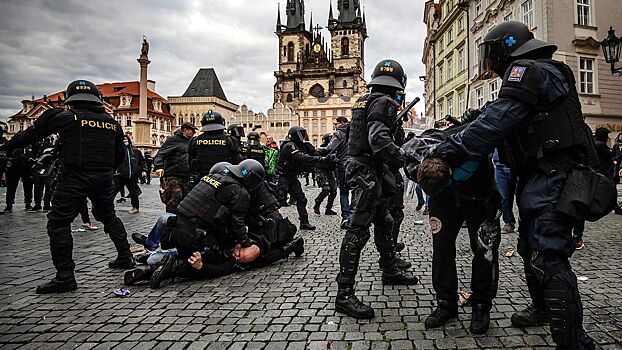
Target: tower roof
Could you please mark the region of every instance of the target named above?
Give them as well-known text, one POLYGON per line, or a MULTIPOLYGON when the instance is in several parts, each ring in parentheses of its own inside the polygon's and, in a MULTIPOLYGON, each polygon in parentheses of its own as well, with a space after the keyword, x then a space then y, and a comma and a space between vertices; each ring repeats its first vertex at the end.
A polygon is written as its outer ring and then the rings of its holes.
POLYGON ((359 0, 338 0, 338 9, 339 13, 338 20, 341 22, 347 22, 345 23, 353 22, 356 18, 360 17, 360 4, 359 0))
POLYGON ((305 22, 304 17, 305 11, 304 0, 288 0, 286 9, 287 19, 287 29, 298 29, 302 25, 303 30, 305 22))
POLYGON ((216 97, 226 101, 228 101, 223 90, 215 71, 213 68, 201 68, 196 75, 184 94, 183 97, 216 97))

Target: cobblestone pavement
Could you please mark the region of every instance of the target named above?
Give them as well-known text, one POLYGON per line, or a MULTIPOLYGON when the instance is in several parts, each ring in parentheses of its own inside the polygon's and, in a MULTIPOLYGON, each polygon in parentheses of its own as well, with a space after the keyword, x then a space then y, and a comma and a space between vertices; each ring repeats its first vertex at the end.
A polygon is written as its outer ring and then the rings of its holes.
MULTIPOLYGON (((357 321, 334 312, 338 252, 343 232, 338 229, 339 217, 311 216, 312 222, 318 225, 318 231, 301 233, 308 245, 305 257, 282 262, 269 267, 209 281, 180 282, 155 291, 144 285, 132 287, 130 298, 113 297, 112 289, 122 285, 122 273, 107 268, 107 263, 114 255, 114 247, 101 230, 74 233, 78 291, 62 295, 35 295, 34 286, 52 277, 53 271, 45 228, 45 214, 24 212, 19 194, 15 213, 0 217, 0 244, 5 252, 0 255, 0 349, 27 348, 203 349, 391 349, 550 348, 552 342, 549 330, 544 327, 522 329, 512 327, 509 320, 511 313, 526 306, 528 294, 522 274, 522 262, 519 256, 501 257, 500 287, 493 307, 491 328, 485 336, 472 336, 469 331, 470 307, 461 308, 459 319, 439 329, 425 331, 423 321, 432 310, 433 300, 431 277, 431 234, 427 225, 414 225, 415 220, 424 220, 409 200, 402 234, 408 248, 403 255, 411 260, 422 283, 411 287, 382 287, 377 264, 378 255, 370 241, 363 254, 357 289, 358 294, 376 309, 376 318, 368 321, 357 321)), ((576 253, 572 260, 573 267, 581 279, 579 283, 585 309, 584 325, 603 349, 622 349, 622 307, 620 295, 621 281, 622 217, 611 215, 596 223, 586 223, 586 248, 576 253)), ((118 205, 119 214, 130 233, 148 231, 162 207, 157 195, 157 184, 144 186, 140 214, 127 215, 129 204, 118 205)), ((458 240, 458 267, 461 289, 468 291, 471 255, 465 233, 458 240)), ((515 247, 517 234, 503 235, 500 255, 515 247)), ((293 208, 285 208, 285 213, 297 220, 293 208)), ((318 190, 307 188, 307 194, 311 199, 318 190)), ((73 225, 79 227, 79 218, 73 225)))

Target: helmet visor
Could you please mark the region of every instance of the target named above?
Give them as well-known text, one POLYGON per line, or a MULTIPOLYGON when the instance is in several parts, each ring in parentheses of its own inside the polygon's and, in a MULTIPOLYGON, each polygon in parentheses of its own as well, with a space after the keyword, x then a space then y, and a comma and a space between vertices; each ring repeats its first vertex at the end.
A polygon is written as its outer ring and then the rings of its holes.
POLYGON ((306 130, 302 130, 297 132, 299 140, 302 141, 309 141, 309 139, 308 134, 306 130))
POLYGON ((485 80, 493 78, 497 76, 495 69, 502 62, 507 58, 507 52, 503 43, 503 39, 488 41, 480 44, 478 48, 479 52, 478 73, 478 80, 485 80))

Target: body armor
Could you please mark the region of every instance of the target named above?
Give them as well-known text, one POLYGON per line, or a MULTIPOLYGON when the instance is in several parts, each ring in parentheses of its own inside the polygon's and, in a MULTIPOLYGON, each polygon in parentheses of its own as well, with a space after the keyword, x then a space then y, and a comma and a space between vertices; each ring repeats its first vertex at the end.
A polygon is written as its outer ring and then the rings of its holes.
POLYGON ((189 219, 198 219, 204 222, 210 226, 217 229, 221 229, 226 226, 227 222, 226 211, 226 207, 216 200, 216 192, 225 187, 234 184, 240 185, 229 177, 221 174, 212 174, 214 175, 204 176, 192 190, 188 194, 178 206, 178 212, 185 217, 189 219))
POLYGON ((203 134, 193 139, 192 141, 196 150, 196 159, 191 160, 197 164, 193 164, 193 169, 201 175, 209 174, 210 169, 216 164, 220 162, 232 162, 230 151, 231 144, 229 136, 223 133, 217 134, 213 134, 203 133, 203 134))
POLYGON ((97 113, 93 112, 81 112, 77 113, 70 111, 60 112, 65 115, 59 117, 73 118, 71 125, 66 131, 61 134, 60 141, 60 150, 63 166, 84 169, 113 169, 115 162, 115 147, 116 139, 120 126, 117 121, 104 112, 97 113))
POLYGON ((352 111, 352 121, 350 127, 350 133, 348 141, 348 152, 349 156, 357 157, 358 156, 372 156, 372 151, 368 139, 369 132, 368 127, 368 108, 374 100, 386 95, 379 93, 372 93, 362 96, 354 105, 352 111))
POLYGON ((266 154, 265 150, 266 149, 261 146, 248 146, 243 150, 246 157, 246 159, 252 159, 257 161, 265 167, 266 161, 265 163, 266 154))
POLYGON ((282 144, 277 164, 277 171, 284 175, 296 175, 302 172, 302 169, 297 169, 292 163, 291 157, 294 152, 301 152, 300 148, 292 141, 287 141, 282 144))
MULTIPOLYGON (((567 151, 576 146, 587 146, 588 141, 585 136, 585 124, 573 74, 569 67, 563 63, 546 59, 546 63, 552 64, 562 72, 568 83, 570 91, 566 99, 544 111, 534 111, 513 134, 509 135, 500 148, 499 157, 501 162, 514 169, 535 166, 541 161, 547 161, 554 158, 559 158, 560 151, 567 151)), ((509 96, 515 88, 500 90, 500 97, 509 96)))

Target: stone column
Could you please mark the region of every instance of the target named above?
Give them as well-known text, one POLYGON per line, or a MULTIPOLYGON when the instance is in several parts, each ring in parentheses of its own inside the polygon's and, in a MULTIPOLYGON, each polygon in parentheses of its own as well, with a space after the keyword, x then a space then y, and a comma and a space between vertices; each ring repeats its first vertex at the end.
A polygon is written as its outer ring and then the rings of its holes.
POLYGON ((150 148, 154 148, 151 142, 151 123, 148 119, 147 104, 148 99, 147 78, 147 70, 150 62, 148 58, 148 44, 145 37, 143 40, 143 46, 140 57, 137 60, 140 65, 140 88, 139 111, 139 115, 137 120, 134 120, 134 142, 135 146, 143 150, 150 148))

